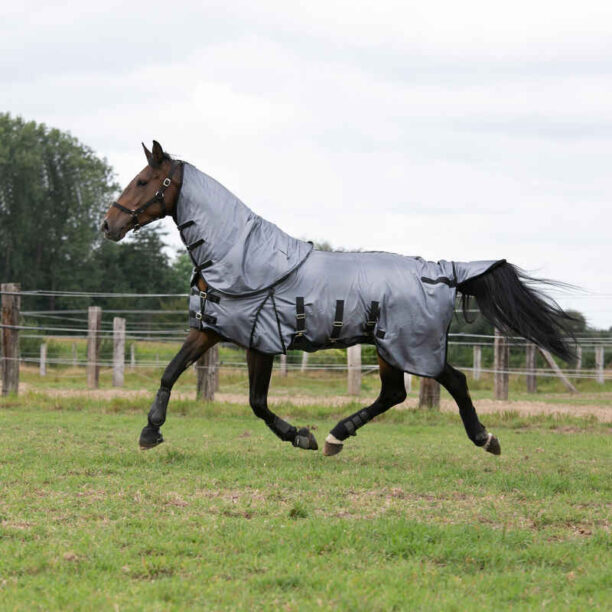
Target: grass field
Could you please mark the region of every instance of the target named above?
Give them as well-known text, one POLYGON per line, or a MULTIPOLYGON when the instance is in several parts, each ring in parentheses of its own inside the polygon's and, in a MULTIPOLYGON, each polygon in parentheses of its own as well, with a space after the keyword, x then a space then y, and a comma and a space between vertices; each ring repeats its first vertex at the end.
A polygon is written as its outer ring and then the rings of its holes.
MULTIPOLYGON (((164 433, 168 442, 153 451, 139 452, 136 443, 150 399, 95 399, 77 395, 61 399, 45 392, 55 384, 51 378, 41 392, 0 399, 0 606, 1 610, 62 609, 168 610, 203 609, 477 610, 481 608, 575 610, 612 608, 609 520, 610 516, 612 448, 609 425, 592 419, 551 416, 524 417, 511 413, 487 416, 486 425, 500 437, 504 454, 498 459, 469 444, 457 415, 434 412, 394 411, 363 429, 337 458, 298 450, 277 440, 245 405, 174 401, 164 433)), ((354 407, 327 407, 315 397, 311 406, 282 404, 274 410, 298 425, 315 425, 320 444, 335 421, 354 407)), ((30 388, 35 387, 35 374, 26 373, 30 388)))

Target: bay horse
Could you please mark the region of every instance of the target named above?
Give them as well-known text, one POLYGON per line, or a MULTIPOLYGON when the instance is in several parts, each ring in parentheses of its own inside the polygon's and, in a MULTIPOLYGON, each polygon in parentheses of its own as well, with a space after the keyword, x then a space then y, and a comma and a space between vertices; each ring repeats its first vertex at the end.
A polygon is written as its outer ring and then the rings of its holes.
POLYGON ((534 280, 504 260, 489 262, 432 262, 390 254, 357 254, 312 252, 312 246, 289 236, 248 209, 224 187, 186 163, 170 157, 156 140, 151 150, 142 144, 148 164, 136 175, 108 210, 100 229, 109 240, 120 241, 129 232, 171 214, 194 261, 190 321, 192 326, 181 349, 166 367, 139 441, 141 449, 150 449, 163 442, 161 427, 165 422, 171 390, 180 375, 218 341, 228 339, 247 348, 250 407, 280 439, 305 450, 318 450, 317 440, 309 429, 292 426, 271 411, 267 400, 274 355, 292 348, 311 350, 362 343, 376 344, 382 390, 374 403, 339 421, 324 441, 323 455, 330 456, 340 453, 346 440, 367 422, 405 400, 404 371, 436 379, 448 391, 457 404, 468 438, 477 446, 494 455, 502 454, 499 441, 479 420, 463 374, 446 361, 447 331, 455 304, 455 290, 476 298, 482 314, 502 332, 518 334, 568 361, 574 356, 568 341, 572 317, 532 286, 534 280), (321 287, 342 292, 365 277, 360 290, 369 295, 336 300, 333 315, 313 306, 321 287), (316 339, 316 321, 332 331, 316 339), (412 294, 406 299, 394 296, 412 283, 412 294), (332 282, 325 279, 335 269, 340 270, 332 282), (390 296, 379 295, 381 285, 391 292, 390 296), (267 334, 258 329, 267 317, 267 334), (195 254, 213 254, 205 262, 195 254), (303 294, 316 291, 310 302, 303 294), (306 288, 296 289, 297 278, 306 288), (312 326, 306 330, 307 315, 312 326))

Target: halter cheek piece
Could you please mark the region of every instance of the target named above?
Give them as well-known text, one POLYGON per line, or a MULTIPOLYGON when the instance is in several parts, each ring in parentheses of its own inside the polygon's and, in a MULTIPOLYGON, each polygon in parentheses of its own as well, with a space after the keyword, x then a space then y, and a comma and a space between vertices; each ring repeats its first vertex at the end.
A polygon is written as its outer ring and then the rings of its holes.
POLYGON ((165 191, 171 184, 173 175, 182 164, 180 161, 175 161, 172 166, 168 176, 162 182, 161 186, 151 199, 137 209, 131 210, 123 206, 117 202, 113 202, 112 206, 131 216, 134 224, 132 229, 135 231, 154 221, 158 220, 165 217, 167 213, 166 204, 164 198, 165 191), (159 202, 161 205, 161 215, 150 220, 145 223, 138 222, 138 216, 147 210, 151 206, 159 202))

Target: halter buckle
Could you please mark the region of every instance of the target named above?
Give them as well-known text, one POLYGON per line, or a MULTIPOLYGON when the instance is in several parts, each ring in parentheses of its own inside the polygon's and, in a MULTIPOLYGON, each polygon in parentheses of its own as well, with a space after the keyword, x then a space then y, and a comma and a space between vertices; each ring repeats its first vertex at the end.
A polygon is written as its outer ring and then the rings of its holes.
POLYGON ((167 188, 171 183, 171 179, 168 177, 163 180, 162 185, 167 188))

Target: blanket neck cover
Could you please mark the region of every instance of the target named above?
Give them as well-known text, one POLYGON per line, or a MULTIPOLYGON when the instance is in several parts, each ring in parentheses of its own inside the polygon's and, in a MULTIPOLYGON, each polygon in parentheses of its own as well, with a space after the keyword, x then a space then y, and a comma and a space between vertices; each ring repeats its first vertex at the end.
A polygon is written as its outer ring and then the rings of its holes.
POLYGON ((381 252, 338 253, 313 250, 312 244, 294 238, 254 213, 223 186, 191 165, 185 163, 181 191, 176 205, 175 220, 195 266, 189 305, 191 327, 213 330, 226 340, 269 354, 285 353, 289 349, 312 351, 361 343, 373 344, 384 359, 396 368, 422 376, 437 376, 443 369, 446 359, 447 332, 454 312, 457 284, 484 273, 499 262, 494 260, 471 262, 426 261, 421 258, 381 252), (200 275, 209 288, 201 293, 194 285, 200 275))
POLYGON ((220 183, 189 164, 185 163, 181 190, 176 209, 176 220, 183 241, 190 253, 198 272, 204 275, 208 285, 218 291, 230 295, 242 296, 265 290, 289 274, 307 258, 313 248, 312 244, 291 237, 274 225, 254 213, 220 183))

